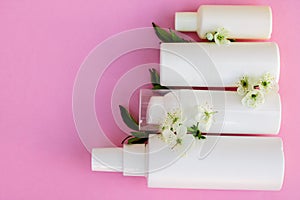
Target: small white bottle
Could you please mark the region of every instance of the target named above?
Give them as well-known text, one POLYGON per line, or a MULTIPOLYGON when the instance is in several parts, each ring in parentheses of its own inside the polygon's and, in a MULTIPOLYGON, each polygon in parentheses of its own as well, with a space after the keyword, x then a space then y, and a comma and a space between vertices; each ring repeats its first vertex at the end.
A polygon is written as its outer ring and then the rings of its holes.
POLYGON ((268 39, 271 37, 272 29, 272 12, 270 6, 250 6, 208 5, 204 5, 199 8, 197 12, 177 12, 175 15, 175 28, 177 31, 194 32, 196 31, 201 39, 205 39, 208 32, 215 32, 219 28, 223 28, 227 30, 230 38, 237 39, 268 39))

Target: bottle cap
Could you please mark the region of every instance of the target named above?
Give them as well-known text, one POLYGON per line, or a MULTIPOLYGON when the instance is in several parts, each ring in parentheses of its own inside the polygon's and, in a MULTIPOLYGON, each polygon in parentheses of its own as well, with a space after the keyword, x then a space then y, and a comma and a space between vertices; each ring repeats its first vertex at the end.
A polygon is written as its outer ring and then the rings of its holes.
POLYGON ((176 12, 175 15, 175 30, 180 31, 192 32, 197 30, 197 13, 195 12, 176 12))
POLYGON ((92 149, 92 156, 91 163, 92 171, 115 172, 123 172, 123 176, 146 176, 146 165, 145 167, 146 159, 146 148, 145 144, 138 144, 130 145, 124 144, 122 148, 115 147, 105 148, 96 148, 92 149))

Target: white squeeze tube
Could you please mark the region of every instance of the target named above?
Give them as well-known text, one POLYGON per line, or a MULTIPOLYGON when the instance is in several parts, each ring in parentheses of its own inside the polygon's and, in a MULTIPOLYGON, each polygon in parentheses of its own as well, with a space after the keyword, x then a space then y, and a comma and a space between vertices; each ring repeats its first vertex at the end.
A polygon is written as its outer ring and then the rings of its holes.
POLYGON ((200 38, 205 39, 206 33, 211 32, 217 31, 218 28, 223 28, 227 30, 229 34, 229 38, 240 39, 268 39, 271 37, 272 29, 272 12, 270 6, 248 6, 226 5, 203 5, 199 7, 198 12, 177 12, 175 15, 175 29, 178 31, 197 32, 200 38))
POLYGON ((278 45, 273 42, 234 42, 229 45, 217 45, 214 43, 201 43, 162 43, 160 47, 160 77, 161 85, 168 86, 185 86, 208 87, 234 87, 243 75, 254 78, 258 78, 267 73, 271 74, 276 80, 278 82, 280 74, 280 57, 278 45))
POLYGON ((190 135, 191 140, 183 144, 176 149, 172 149, 164 143, 158 135, 151 135, 147 145, 143 144, 124 145, 123 148, 103 148, 93 149, 92 154, 92 171, 123 172, 123 176, 145 176, 147 179, 148 187, 157 188, 184 188, 201 189, 268 190, 280 190, 282 186, 284 175, 284 155, 282 147, 282 139, 275 137, 252 137, 230 136, 208 136, 203 140, 196 140, 190 135), (200 157, 202 151, 206 151, 206 156, 200 157))

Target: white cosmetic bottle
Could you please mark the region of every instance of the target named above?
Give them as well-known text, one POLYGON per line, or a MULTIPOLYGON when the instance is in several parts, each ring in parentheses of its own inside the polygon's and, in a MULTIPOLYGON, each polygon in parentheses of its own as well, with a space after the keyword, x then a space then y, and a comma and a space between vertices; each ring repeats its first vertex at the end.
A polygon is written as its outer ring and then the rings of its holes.
POLYGON ((123 176, 146 176, 148 187, 159 188, 181 188, 204 189, 266 190, 280 190, 282 186, 284 174, 284 157, 281 138, 271 137, 250 137, 228 136, 209 136, 204 140, 193 140, 193 136, 189 135, 191 140, 183 144, 176 149, 172 149, 163 142, 157 135, 153 135, 149 140, 148 145, 142 144, 124 145, 123 148, 101 148, 93 149, 92 154, 92 171, 123 172, 123 176))
POLYGON ((277 44, 273 42, 234 42, 229 45, 217 45, 214 43, 200 42, 202 43, 162 43, 160 47, 160 84, 166 86, 173 86, 206 87, 235 87, 237 83, 242 76, 246 76, 254 78, 259 78, 266 73, 270 73, 276 80, 278 82, 280 74, 280 52, 277 44))
POLYGON ((234 91, 185 90, 183 89, 165 91, 167 90, 155 90, 157 91, 143 89, 140 93, 140 114, 139 119, 140 130, 151 131, 158 131, 161 123, 164 120, 167 113, 177 110, 181 110, 184 125, 190 127, 195 124, 194 118, 199 111, 198 107, 207 105, 210 107, 216 112, 213 117, 213 122, 210 128, 203 132, 217 134, 223 133, 232 134, 278 134, 281 126, 281 102, 279 94, 275 92, 271 93, 265 95, 265 102, 259 105, 255 108, 250 108, 242 104, 241 99, 243 98, 234 91))
POLYGON ((215 31, 219 28, 225 28, 229 33, 229 38, 240 39, 268 39, 271 37, 272 29, 272 12, 270 6, 253 6, 209 5, 201 5, 197 12, 177 12, 175 15, 175 29, 178 31, 197 32, 200 38, 205 39, 206 33, 215 31))

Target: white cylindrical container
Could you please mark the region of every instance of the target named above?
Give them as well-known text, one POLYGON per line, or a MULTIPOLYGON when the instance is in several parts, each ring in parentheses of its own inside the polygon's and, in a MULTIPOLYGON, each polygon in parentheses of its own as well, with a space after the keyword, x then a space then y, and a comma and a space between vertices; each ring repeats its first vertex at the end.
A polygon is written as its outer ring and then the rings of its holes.
POLYGON ((219 28, 223 28, 227 30, 229 34, 229 38, 240 39, 268 39, 271 37, 272 29, 272 12, 270 6, 253 6, 219 5, 204 5, 199 8, 197 12, 177 12, 175 15, 175 29, 178 31, 183 31, 192 32, 197 31, 200 38, 205 39, 206 33, 211 32, 215 32, 219 28))
POLYGON ((149 142, 148 165, 148 187, 163 188, 190 188, 213 189, 228 189, 251 190, 280 190, 283 182, 284 172, 284 156, 282 148, 282 142, 280 138, 260 137, 251 137, 209 136, 204 140, 196 140, 186 152, 181 155, 176 154, 176 150, 173 151, 168 148, 162 148, 162 143, 158 137, 150 137, 149 142), (162 165, 165 159, 168 158, 169 162, 162 165))
POLYGON ((280 58, 279 49, 276 43, 272 42, 252 42, 236 43, 238 42, 227 45, 217 45, 213 43, 162 43, 160 49, 160 77, 161 85, 168 86, 185 86, 208 87, 231 87, 236 86, 236 84, 242 76, 247 76, 256 78, 268 73, 275 77, 275 78, 278 83, 280 72, 280 58))
POLYGON ((161 188, 182 188, 205 189, 263 190, 280 190, 282 186, 284 175, 284 156, 282 142, 280 138, 262 137, 218 136, 209 136, 204 140, 193 139, 193 141, 187 145, 183 144, 173 149, 166 145, 156 134, 150 137, 147 145, 142 144, 126 145, 122 148, 113 148, 93 149, 92 154, 92 171, 111 171, 118 172, 123 171, 123 175, 128 176, 147 176, 148 187, 161 188))
POLYGON ((143 90, 141 91, 140 108, 140 130, 151 131, 159 131, 161 123, 163 122, 167 115, 167 113, 174 112, 174 110, 180 110, 182 113, 183 122, 185 126, 190 127, 196 124, 195 117, 199 112, 199 107, 208 105, 215 112, 212 124, 209 130, 200 130, 203 132, 219 134, 217 133, 242 134, 278 134, 280 129, 281 121, 281 103, 279 94, 275 92, 270 93, 265 95, 265 102, 259 105, 255 108, 250 108, 242 104, 242 97, 238 95, 236 91, 221 91, 199 90, 185 90, 180 90, 161 91, 143 90))

